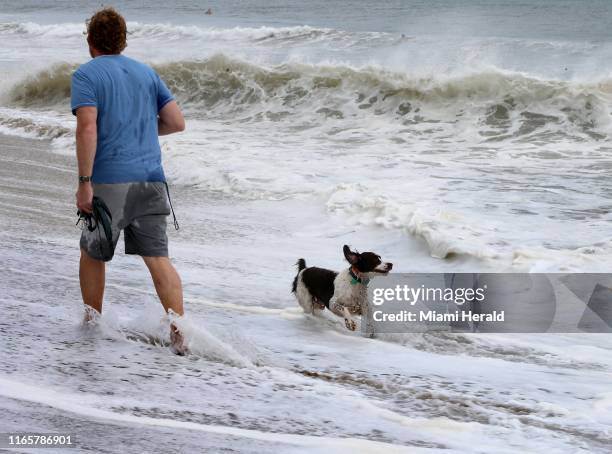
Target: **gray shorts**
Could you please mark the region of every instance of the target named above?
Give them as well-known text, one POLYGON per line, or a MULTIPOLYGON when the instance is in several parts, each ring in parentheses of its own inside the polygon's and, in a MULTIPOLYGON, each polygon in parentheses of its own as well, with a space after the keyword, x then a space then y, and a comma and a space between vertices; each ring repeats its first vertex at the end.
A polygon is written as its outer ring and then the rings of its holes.
POLYGON ((170 213, 170 207, 165 182, 141 182, 137 183, 93 184, 94 194, 105 202, 112 214, 112 236, 113 246, 112 250, 108 250, 100 240, 100 228, 91 232, 85 229, 81 235, 80 246, 92 258, 105 261, 111 260, 121 231, 124 230, 125 253, 151 257, 168 256, 168 241, 166 231, 166 218, 170 213))

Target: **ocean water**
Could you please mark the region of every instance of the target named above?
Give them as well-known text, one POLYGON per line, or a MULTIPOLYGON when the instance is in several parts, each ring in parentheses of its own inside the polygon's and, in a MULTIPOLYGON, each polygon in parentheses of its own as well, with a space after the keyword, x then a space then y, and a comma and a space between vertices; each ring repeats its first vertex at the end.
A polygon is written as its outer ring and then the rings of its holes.
POLYGON ((193 355, 173 358, 166 349, 168 325, 139 259, 119 254, 110 266, 104 314, 95 326, 82 328, 77 272, 78 230, 73 229, 74 119, 69 110, 70 72, 89 59, 83 24, 100 2, 0 1, 0 188, 1 307, 0 420, 8 430, 77 431, 83 452, 167 451, 294 452, 409 452, 445 450, 449 452, 608 452, 611 446, 612 396, 609 336, 577 335, 405 336, 381 341, 349 334, 334 318, 313 319, 301 314, 289 290, 297 258, 305 257, 308 264, 341 269, 343 244, 379 253, 399 271, 609 271, 612 259, 612 146, 612 4, 606 1, 333 1, 115 2, 129 22, 127 55, 151 63, 173 91, 188 119, 185 133, 162 138, 164 163, 182 230, 170 233, 171 254, 183 278, 188 316, 183 324, 193 355))

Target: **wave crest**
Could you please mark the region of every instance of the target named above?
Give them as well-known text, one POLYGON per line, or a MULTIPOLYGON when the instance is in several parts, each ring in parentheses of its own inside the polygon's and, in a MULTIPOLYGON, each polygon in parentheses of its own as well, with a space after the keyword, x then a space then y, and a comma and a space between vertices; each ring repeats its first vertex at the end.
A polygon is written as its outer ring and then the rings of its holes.
POLYGON ((37 106, 44 107, 66 102, 70 97, 70 90, 71 76, 78 65, 63 63, 54 65, 48 69, 26 78, 12 87, 9 93, 10 100, 15 105, 26 107, 37 106))
MULTIPOLYGON (((539 79, 521 74, 492 71, 469 74, 459 77, 418 77, 371 67, 358 69, 339 65, 312 65, 293 63, 271 67, 242 61, 219 54, 207 59, 166 63, 154 66, 170 87, 179 101, 193 113, 220 118, 241 116, 240 121, 281 120, 290 117, 304 123, 319 123, 328 118, 339 120, 383 115, 408 127, 419 123, 467 121, 480 127, 480 134, 487 140, 500 140, 529 134, 544 127, 554 127, 557 134, 565 134, 569 127, 598 140, 606 136, 597 131, 611 126, 607 109, 612 93, 612 80, 584 84, 539 79)), ((59 64, 17 83, 9 92, 12 103, 19 106, 48 106, 66 102, 70 92, 70 76, 76 65, 59 64)))
MULTIPOLYGON (((334 39, 343 37, 349 33, 334 29, 313 27, 306 25, 282 27, 240 27, 226 28, 204 27, 193 25, 177 25, 166 23, 142 23, 130 21, 127 25, 129 38, 156 38, 168 40, 189 39, 210 39, 222 41, 266 42, 279 41, 302 41, 315 40, 323 38, 334 39)), ((27 35, 31 36, 61 38, 81 38, 86 29, 84 23, 73 23, 41 24, 33 22, 9 22, 0 24, 0 34, 27 35)), ((380 35, 380 33, 368 32, 360 35, 380 35)))

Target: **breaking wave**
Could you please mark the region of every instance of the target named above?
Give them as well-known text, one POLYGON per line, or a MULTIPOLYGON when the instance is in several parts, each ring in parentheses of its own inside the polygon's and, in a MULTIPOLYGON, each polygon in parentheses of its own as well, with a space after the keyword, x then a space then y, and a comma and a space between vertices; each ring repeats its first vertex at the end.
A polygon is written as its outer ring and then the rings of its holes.
POLYGON ((17 106, 26 107, 38 107, 53 106, 60 103, 66 103, 70 96, 70 83, 72 74, 79 65, 63 63, 55 65, 34 75, 28 77, 16 84, 11 88, 9 93, 10 101, 17 106))
MULTIPOLYGON (((279 41, 305 41, 325 39, 344 39, 351 35, 355 35, 355 39, 388 35, 384 33, 372 32, 353 33, 327 28, 320 28, 308 26, 270 27, 266 26, 254 27, 237 27, 229 28, 201 27, 193 25, 176 25, 164 23, 141 23, 132 21, 127 23, 129 38, 158 38, 166 40, 193 39, 203 38, 221 41, 270 42, 279 41)), ((26 35, 36 37, 70 38, 81 37, 86 28, 84 23, 73 23, 41 24, 33 22, 9 22, 0 24, 0 34, 26 35)))
MULTIPOLYGON (((294 119, 301 116, 305 122, 330 118, 340 120, 384 115, 405 126, 426 122, 448 122, 467 121, 480 127, 482 136, 491 141, 529 134, 543 127, 552 127, 565 134, 568 126, 580 134, 587 134, 588 138, 601 139, 609 126, 607 106, 612 96, 612 79, 593 83, 575 83, 553 80, 544 80, 520 74, 495 71, 473 73, 458 77, 418 77, 371 67, 358 69, 346 66, 327 66, 292 63, 275 66, 257 65, 218 54, 208 59, 167 63, 154 66, 183 105, 192 113, 221 118, 239 115, 242 121, 294 119)), ((76 65, 60 64, 20 81, 10 89, 9 98, 14 105, 29 107, 46 107, 66 102, 70 92, 70 76, 76 65)))
POLYGON ((439 258, 448 258, 455 255, 466 255, 478 258, 496 259, 498 253, 479 237, 477 230, 472 228, 468 222, 458 214, 443 210, 439 207, 423 208, 415 205, 406 200, 392 200, 380 195, 370 195, 366 188, 355 185, 339 185, 331 194, 326 204, 327 211, 348 218, 352 224, 357 224, 404 230, 408 233, 424 240, 432 257, 439 258))

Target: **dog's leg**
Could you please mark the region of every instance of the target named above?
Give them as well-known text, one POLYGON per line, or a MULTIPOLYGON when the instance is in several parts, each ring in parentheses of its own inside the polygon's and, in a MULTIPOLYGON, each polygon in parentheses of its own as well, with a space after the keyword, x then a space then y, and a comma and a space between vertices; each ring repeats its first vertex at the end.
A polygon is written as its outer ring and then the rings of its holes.
POLYGON ((345 324, 348 329, 352 331, 356 331, 356 324, 354 320, 353 320, 349 311, 346 307, 343 308, 345 324))
POLYGON ((314 295, 312 298, 313 310, 313 314, 315 314, 317 309, 318 310, 321 311, 325 309, 326 307, 324 303, 316 297, 314 295))
POLYGON ((346 307, 339 303, 337 301, 334 297, 330 302, 329 307, 332 312, 338 316, 344 318, 345 324, 347 328, 352 331, 355 331, 356 327, 355 321, 353 320, 349 311, 346 307))
POLYGON ((307 315, 309 313, 314 313, 313 301, 313 297, 308 290, 302 281, 301 277, 299 274, 296 283, 296 288, 295 295, 299 304, 307 315))

